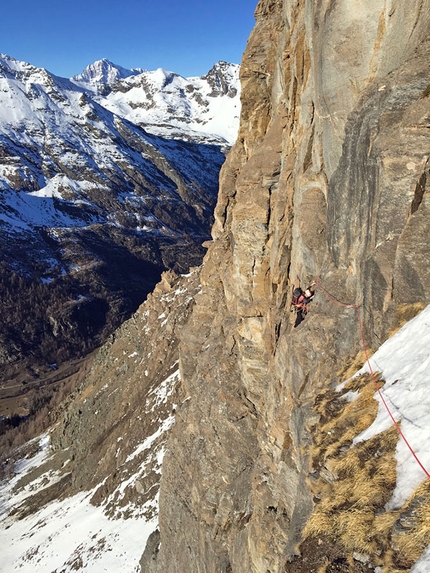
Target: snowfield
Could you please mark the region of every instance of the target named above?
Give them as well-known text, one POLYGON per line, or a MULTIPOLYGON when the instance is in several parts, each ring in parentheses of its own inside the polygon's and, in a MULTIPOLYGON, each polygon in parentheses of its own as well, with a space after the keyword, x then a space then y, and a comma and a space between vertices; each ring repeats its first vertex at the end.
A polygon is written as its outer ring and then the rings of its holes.
POLYGON ((100 573, 108 571, 134 572, 139 570, 138 563, 147 539, 156 526, 156 522, 148 522, 144 519, 111 520, 106 517, 102 508, 91 506, 90 501, 93 491, 82 493, 60 502, 51 503, 36 514, 21 521, 11 524, 7 521, 3 525, 8 528, 1 532, 2 550, 0 556, 0 570, 5 572, 20 571, 24 573, 37 572, 44 573, 58 571, 66 572, 84 568, 93 573, 100 573))
MULTIPOLYGON (((58 472, 47 471, 26 483, 22 480, 31 471, 50 460, 49 432, 38 438, 39 450, 33 458, 20 460, 14 467, 15 476, 6 483, 0 484, 0 571, 7 573, 17 571, 24 573, 66 573, 85 568, 92 573, 113 572, 130 573, 139 571, 139 561, 149 536, 157 528, 158 500, 158 487, 152 487, 154 494, 143 506, 135 507, 128 503, 122 511, 126 510, 129 516, 126 520, 120 517, 111 520, 104 509, 119 494, 121 499, 127 487, 134 487, 136 482, 145 483, 145 474, 152 472, 160 473, 165 449, 166 434, 174 423, 174 416, 170 415, 160 421, 157 430, 138 445, 125 461, 124 466, 139 456, 141 460, 137 471, 125 480, 111 494, 99 508, 92 505, 90 500, 100 485, 71 497, 50 503, 35 513, 19 520, 10 515, 13 509, 34 493, 54 484, 59 478, 58 472), (150 520, 141 516, 145 513, 156 516, 150 520)), ((148 415, 161 403, 166 403, 179 379, 179 370, 175 370, 148 397, 148 415)), ((67 469, 67 460, 63 465, 67 469)))
MULTIPOLYGON (((369 360, 373 373, 381 372, 385 383, 381 390, 385 401, 396 422, 401 423, 401 431, 426 471, 430 474, 430 450, 428 446, 430 442, 430 306, 428 306, 420 314, 410 321, 391 338, 385 342, 369 360)), ((399 437, 396 454, 397 464, 397 486, 386 509, 400 508, 422 481, 428 479, 403 439, 399 437)), ((375 398, 379 403, 378 414, 372 425, 355 438, 354 443, 366 440, 391 427, 393 422, 379 394, 375 393, 375 398)), ((370 372, 368 363, 356 375, 370 372)))

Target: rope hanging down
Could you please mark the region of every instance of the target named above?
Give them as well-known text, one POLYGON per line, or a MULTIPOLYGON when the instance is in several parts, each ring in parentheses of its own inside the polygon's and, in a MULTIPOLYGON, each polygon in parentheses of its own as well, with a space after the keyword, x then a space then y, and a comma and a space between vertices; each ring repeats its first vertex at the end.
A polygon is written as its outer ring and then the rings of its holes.
POLYGON ((361 340, 365 356, 369 371, 375 386, 383 404, 386 409, 398 432, 414 458, 429 480, 430 478, 430 474, 421 462, 410 444, 404 435, 398 423, 395 419, 380 389, 374 372, 371 365, 364 337, 364 332, 361 314, 361 305, 353 303, 348 304, 339 301, 326 291, 321 284, 320 278, 319 276, 316 282, 315 289, 319 288, 327 298, 337 305, 344 307, 357 309, 357 316, 359 325, 361 340))

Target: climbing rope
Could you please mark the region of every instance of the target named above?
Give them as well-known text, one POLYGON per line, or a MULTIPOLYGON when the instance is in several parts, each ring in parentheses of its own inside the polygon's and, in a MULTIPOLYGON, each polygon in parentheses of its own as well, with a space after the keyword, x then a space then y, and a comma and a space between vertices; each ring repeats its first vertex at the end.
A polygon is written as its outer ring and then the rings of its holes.
POLYGON ((395 419, 381 391, 375 374, 372 368, 369 357, 367 347, 365 342, 363 324, 361 316, 361 305, 354 303, 344 303, 338 300, 325 290, 321 283, 320 277, 318 278, 315 285, 315 291, 319 288, 327 298, 337 305, 348 308, 356 308, 362 345, 370 374, 381 400, 395 426, 395 427, 414 458, 429 480, 430 478, 430 474, 421 462, 410 444, 403 433, 398 423, 395 419))

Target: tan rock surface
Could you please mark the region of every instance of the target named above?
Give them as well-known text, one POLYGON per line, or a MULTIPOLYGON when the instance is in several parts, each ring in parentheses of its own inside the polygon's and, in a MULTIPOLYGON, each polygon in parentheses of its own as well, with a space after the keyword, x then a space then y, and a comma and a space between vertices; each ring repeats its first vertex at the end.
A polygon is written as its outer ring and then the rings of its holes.
POLYGON ((314 506, 307 479, 311 471, 307 451, 311 438, 309 431, 317 418, 312 410, 317 392, 334 382, 341 364, 361 350, 356 309, 336 306, 319 291, 304 323, 294 330, 289 310, 292 288, 298 276, 304 283, 321 276, 321 283, 340 300, 363 304, 367 346, 378 346, 394 324, 396 308, 403 303, 430 302, 428 273, 430 257, 428 196, 429 106, 429 1, 414 0, 393 2, 349 0, 323 1, 261 0, 256 8, 256 23, 242 61, 242 118, 238 141, 223 167, 213 235, 201 272, 202 289, 182 338, 180 354, 181 377, 188 400, 171 435, 163 467, 160 522, 161 546, 150 547, 142 559, 142 570, 161 573, 207 572, 262 573, 285 571, 286 562, 297 553, 303 527, 314 506))

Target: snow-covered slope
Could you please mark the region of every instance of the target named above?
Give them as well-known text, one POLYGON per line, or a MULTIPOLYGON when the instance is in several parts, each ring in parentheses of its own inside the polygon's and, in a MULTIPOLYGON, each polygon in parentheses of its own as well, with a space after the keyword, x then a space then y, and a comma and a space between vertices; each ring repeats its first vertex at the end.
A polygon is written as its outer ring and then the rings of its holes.
MULTIPOLYGON (((155 530, 157 523, 158 496, 156 491, 145 507, 136 508, 134 504, 128 503, 123 506, 123 513, 109 517, 104 506, 96 506, 90 502, 103 483, 97 484, 94 488, 63 499, 54 500, 34 513, 19 520, 7 516, 15 507, 33 494, 60 482, 61 469, 53 471, 48 469, 51 459, 49 453, 49 434, 39 438, 39 453, 29 461, 24 460, 17 465, 15 477, 0 489, 1 500, 0 511, 0 536, 2 547, 0 554, 0 571, 9 572, 15 571, 43 573, 57 571, 69 572, 85 568, 94 573, 108 571, 135 572, 148 536, 155 530), (21 485, 29 480, 28 485, 21 485), (129 515, 122 517, 128 511, 129 515)), ((122 494, 127 486, 133 487, 138 480, 145 480, 145 468, 148 473, 155 471, 154 458, 161 464, 163 453, 163 433, 168 427, 168 420, 153 440, 148 440, 140 445, 141 453, 142 472, 131 476, 128 484, 124 483, 117 493, 122 494), (145 458, 150 467, 145 467, 145 458), (155 438, 159 438, 154 447, 155 438)))
POLYGON ((229 144, 234 143, 237 135, 240 107, 239 65, 219 61, 205 76, 186 78, 161 68, 154 71, 144 71, 128 70, 108 65, 107 60, 102 60, 89 67, 81 74, 72 78, 78 85, 93 91, 95 99, 102 105, 114 113, 144 127, 148 131, 161 135, 180 137, 185 134, 194 139, 199 132, 207 138, 215 135, 222 138, 229 144))
MULTIPOLYGON (((219 63, 204 77, 186 79, 162 69, 147 73, 139 69, 128 70, 104 60, 96 62, 71 80, 55 76, 44 70, 1 54, 0 59, 0 236, 4 246, 2 257, 7 284, 13 284, 12 272, 47 285, 61 281, 66 293, 72 283, 80 292, 71 294, 70 298, 104 299, 110 308, 122 300, 126 315, 135 310, 158 280, 162 269, 173 268, 181 272, 200 262, 203 255, 202 243, 209 237, 213 211, 217 196, 219 171, 236 133, 239 114, 238 65, 219 63), (113 286, 130 271, 136 276, 113 286), (98 284, 89 290, 88 283, 98 284)), ((84 330, 94 331, 86 312, 78 319, 67 317, 67 328, 56 328, 63 319, 51 311, 56 305, 47 293, 45 310, 38 314, 47 320, 41 330, 66 350, 69 344, 57 336, 80 328, 77 322, 86 321, 84 330)), ((17 354, 30 353, 33 343, 23 343, 21 333, 28 328, 15 321, 17 354)), ((17 355, 8 345, 10 335, 0 336, 5 342, 6 362, 13 362, 17 355)), ((106 333, 103 324, 95 335, 103 340, 106 333)), ((106 325, 116 312, 112 310, 101 321, 106 325)))
MULTIPOLYGON (((69 572, 85 568, 94 573, 106 571, 136 571, 141 552, 141 545, 156 526, 156 522, 140 517, 109 519, 102 508, 91 504, 93 490, 81 493, 61 501, 53 502, 36 513, 21 520, 11 522, 4 514, 0 517, 2 529, 0 535, 2 539, 2 550, 0 556, 0 570, 6 572, 18 571, 43 573, 57 571, 69 572)), ((9 489, 2 491, 2 511, 18 501, 18 496, 9 498, 9 491, 29 474, 48 462, 49 436, 43 436, 40 441, 40 453, 29 463, 22 463, 15 477, 9 484, 9 489)), ((41 475, 41 480, 20 491, 20 500, 31 493, 32 489, 51 486, 55 483, 56 475, 48 472, 41 475)))
POLYGON ((193 305, 193 297, 199 289, 198 272, 181 277, 166 272, 162 281, 134 316, 117 331, 114 338, 99 352, 89 376, 53 427, 26 447, 31 448, 34 455, 17 461, 0 487, 0 572, 71 572, 84 569, 92 573, 113 572, 136 572, 148 537, 157 527, 159 485, 166 440, 177 410, 187 406, 182 394, 178 360, 178 331, 187 319, 193 305))

